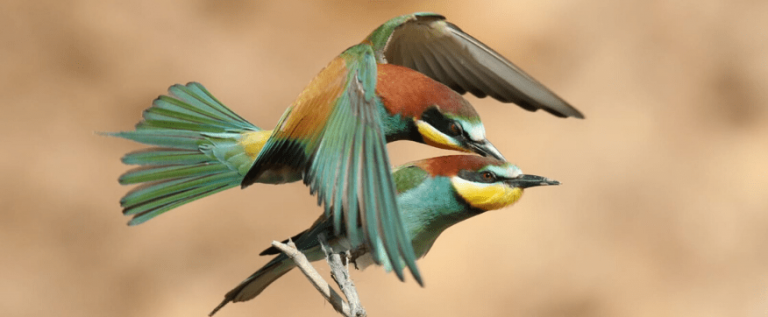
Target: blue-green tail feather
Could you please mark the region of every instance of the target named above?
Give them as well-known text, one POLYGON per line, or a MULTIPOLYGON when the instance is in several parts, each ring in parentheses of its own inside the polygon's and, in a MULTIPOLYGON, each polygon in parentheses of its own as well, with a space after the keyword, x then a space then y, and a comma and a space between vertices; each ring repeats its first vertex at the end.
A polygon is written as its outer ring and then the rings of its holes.
POLYGON ((252 160, 239 142, 244 133, 261 130, 230 110, 209 93, 202 85, 193 82, 186 85, 175 85, 169 88, 169 95, 157 98, 149 109, 144 111, 142 121, 137 124, 134 131, 107 133, 107 135, 128 139, 155 147, 129 153, 121 159, 125 164, 141 166, 125 173, 118 179, 121 184, 141 184, 126 194, 120 201, 124 214, 134 216, 129 224, 134 226, 172 209, 201 198, 239 185, 252 160))

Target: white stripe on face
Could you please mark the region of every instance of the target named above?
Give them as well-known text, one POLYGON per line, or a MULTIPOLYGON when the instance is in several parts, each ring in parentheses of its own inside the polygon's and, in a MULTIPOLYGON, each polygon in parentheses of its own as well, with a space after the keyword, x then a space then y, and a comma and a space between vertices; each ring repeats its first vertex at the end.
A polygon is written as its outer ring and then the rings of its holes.
POLYGON ((469 137, 472 141, 480 142, 486 140, 486 136, 484 127, 482 123, 468 123, 462 122, 462 127, 467 133, 469 137))
POLYGON ((523 174, 520 168, 515 165, 511 163, 507 163, 501 166, 488 166, 485 170, 491 171, 497 175, 507 178, 515 178, 520 176, 523 174))

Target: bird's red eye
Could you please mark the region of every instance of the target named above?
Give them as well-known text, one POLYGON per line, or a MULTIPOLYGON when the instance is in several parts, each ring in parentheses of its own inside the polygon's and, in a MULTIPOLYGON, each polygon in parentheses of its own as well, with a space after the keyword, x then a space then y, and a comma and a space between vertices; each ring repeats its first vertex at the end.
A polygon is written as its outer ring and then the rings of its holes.
POLYGON ((457 136, 462 134, 462 130, 461 126, 457 123, 456 122, 452 122, 449 126, 449 130, 453 136, 454 135, 457 136))
POLYGON ((493 181, 495 178, 494 174, 490 172, 484 172, 482 175, 483 180, 488 181, 493 181))

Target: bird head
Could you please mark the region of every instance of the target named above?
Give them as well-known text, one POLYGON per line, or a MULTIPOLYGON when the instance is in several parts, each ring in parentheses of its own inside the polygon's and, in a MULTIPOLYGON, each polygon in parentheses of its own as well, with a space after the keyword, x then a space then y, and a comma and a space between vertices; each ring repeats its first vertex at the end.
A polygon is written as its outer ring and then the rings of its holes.
POLYGON ((467 155, 456 155, 433 158, 413 163, 434 177, 440 176, 449 178, 458 199, 465 202, 474 209, 485 211, 499 209, 513 204, 520 199, 525 188, 550 185, 560 185, 558 181, 539 176, 524 174, 515 164, 490 158, 467 155))
POLYGON ((410 121, 408 125, 415 128, 406 138, 440 148, 476 153, 485 156, 490 156, 500 160, 505 160, 501 153, 486 139, 485 129, 477 112, 469 102, 450 88, 420 73, 405 67, 388 64, 378 64, 378 74, 377 93, 388 112, 392 115, 400 115, 402 119, 410 121))
MULTIPOLYGON (((503 156, 495 147, 492 143, 486 139, 484 126, 480 120, 479 116, 475 113, 469 116, 454 112, 449 108, 446 110, 437 105, 429 106, 419 117, 414 118, 414 123, 423 142, 429 145, 445 149, 449 149, 467 152, 473 152, 485 156, 490 156, 499 160, 506 160, 503 156)), ((474 110, 468 102, 465 102, 466 107, 474 112, 474 110)))

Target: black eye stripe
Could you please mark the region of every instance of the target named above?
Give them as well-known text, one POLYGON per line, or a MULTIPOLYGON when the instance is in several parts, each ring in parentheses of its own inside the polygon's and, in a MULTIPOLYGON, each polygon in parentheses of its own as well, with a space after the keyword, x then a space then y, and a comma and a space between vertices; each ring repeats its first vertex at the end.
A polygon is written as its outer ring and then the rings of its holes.
POLYGON ((462 132, 462 136, 467 139, 470 139, 469 135, 467 130, 463 129, 463 126, 461 129, 462 132))
MULTIPOLYGON (((437 107, 430 107, 422 114, 421 119, 428 123, 438 130, 449 135, 453 135, 450 129, 450 125, 454 122, 454 120, 447 118, 441 113, 437 107)), ((467 134, 458 122, 456 122, 462 136, 466 136, 467 134)))
POLYGON ((499 181, 498 176, 491 172, 492 178, 490 179, 485 179, 484 174, 490 171, 483 171, 481 172, 465 170, 461 170, 457 175, 461 178, 472 182, 483 183, 494 183, 499 181))

